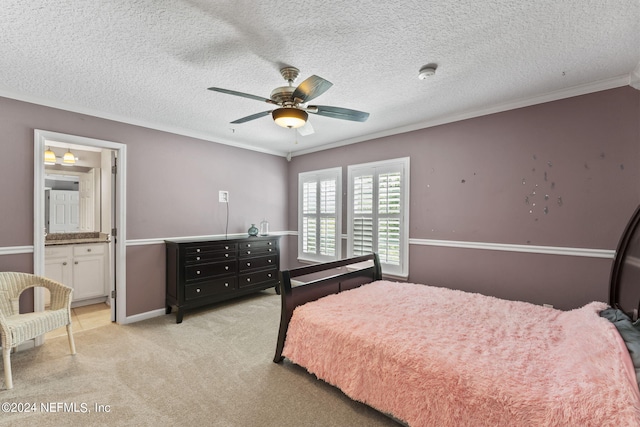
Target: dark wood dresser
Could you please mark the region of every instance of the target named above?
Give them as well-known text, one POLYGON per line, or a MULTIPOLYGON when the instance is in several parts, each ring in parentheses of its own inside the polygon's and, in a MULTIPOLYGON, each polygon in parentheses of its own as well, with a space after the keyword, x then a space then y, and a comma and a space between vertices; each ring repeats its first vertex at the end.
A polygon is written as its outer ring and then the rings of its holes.
POLYGON ((258 236, 232 239, 166 240, 166 313, 170 314, 174 305, 177 309, 177 323, 181 323, 185 310, 226 300, 276 286, 279 279, 279 236, 258 236))

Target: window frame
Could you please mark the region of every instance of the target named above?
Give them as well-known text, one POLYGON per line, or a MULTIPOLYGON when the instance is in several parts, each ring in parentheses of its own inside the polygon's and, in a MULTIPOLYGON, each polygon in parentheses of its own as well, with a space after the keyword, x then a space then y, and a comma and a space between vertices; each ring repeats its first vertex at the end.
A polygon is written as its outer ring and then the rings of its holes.
POLYGON ((354 181, 356 177, 370 174, 374 175, 373 190, 373 211, 372 215, 373 233, 373 251, 378 253, 378 218, 388 216, 377 213, 378 202, 379 176, 384 173, 395 172, 401 172, 400 206, 401 210, 399 216, 400 221, 399 264, 397 265, 386 263, 381 259, 382 270, 384 275, 407 279, 409 274, 409 214, 410 202, 409 198, 410 192, 410 157, 400 158, 366 163, 348 166, 347 236, 347 251, 348 257, 354 257, 354 237, 353 233, 354 225, 354 181))
POLYGON ((298 260, 304 262, 324 262, 340 260, 342 256, 342 167, 337 167, 325 169, 298 173, 298 260), (335 253, 333 256, 319 254, 321 253, 311 254, 303 251, 304 231, 304 217, 310 215, 303 212, 303 198, 304 184, 310 182, 316 182, 317 194, 316 204, 317 208, 315 215, 317 227, 317 232, 318 252, 320 247, 319 242, 319 238, 321 218, 331 218, 335 217, 335 253), (320 182, 329 179, 333 179, 336 181, 335 192, 335 211, 332 215, 320 212, 321 203, 320 182))

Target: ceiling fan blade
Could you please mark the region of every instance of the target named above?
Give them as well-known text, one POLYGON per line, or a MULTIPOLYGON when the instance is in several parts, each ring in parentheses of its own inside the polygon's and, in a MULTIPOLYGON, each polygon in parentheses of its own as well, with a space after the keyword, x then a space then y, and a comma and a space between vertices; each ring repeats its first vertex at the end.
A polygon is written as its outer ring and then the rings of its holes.
POLYGON ((294 100, 300 103, 305 103, 317 97, 327 91, 333 84, 330 82, 316 75, 312 75, 312 76, 303 81, 293 92, 292 97, 294 100))
POLYGON ((306 136, 310 135, 314 133, 314 130, 309 120, 307 120, 303 126, 296 129, 301 136, 306 136))
POLYGON ((248 116, 241 118, 231 122, 233 124, 238 124, 243 123, 269 115, 272 111, 273 110, 268 110, 266 111, 265 111, 248 116))
POLYGON ((338 119, 354 121, 360 122, 364 122, 369 118, 369 113, 364 112, 356 110, 348 109, 339 107, 325 106, 309 106, 308 112, 314 114, 338 119))
POLYGON ((233 95, 242 97, 252 99, 277 105, 277 103, 270 99, 254 95, 236 91, 215 87, 211 87, 207 89, 210 90, 231 95, 233 95))

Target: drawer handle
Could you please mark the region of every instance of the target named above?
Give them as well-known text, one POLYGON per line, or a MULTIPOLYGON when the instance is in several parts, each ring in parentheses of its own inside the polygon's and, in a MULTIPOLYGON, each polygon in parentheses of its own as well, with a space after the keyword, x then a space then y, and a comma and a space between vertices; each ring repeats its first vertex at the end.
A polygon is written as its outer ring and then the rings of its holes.
POLYGON ((87 252, 91 252, 91 249, 89 248, 88 247, 87 252))
POLYGON ((225 287, 228 287, 229 285, 229 283, 225 283, 225 287))
POLYGON ((225 246, 225 250, 228 250, 230 248, 227 246, 225 246))
POLYGON ((268 259, 268 263, 272 263, 272 260, 270 259, 268 259))
POLYGON ((229 266, 225 266, 225 270, 229 270, 229 266))
POLYGON ((196 256, 196 260, 200 260, 202 258, 198 256, 197 258, 196 256))
POLYGON ((67 265, 67 262, 63 262, 62 265, 65 266, 67 265))
POLYGON ((272 252, 272 249, 269 249, 269 252, 272 252))
POLYGON ((77 265, 78 263, 78 261, 75 261, 74 264, 77 265))
POLYGON ((198 287, 196 290, 197 293, 200 293, 201 291, 200 287, 199 289, 198 287))
POLYGON ((229 255, 228 252, 227 254, 226 252, 225 257, 227 257, 228 259, 229 255))
POLYGON ((251 254, 251 251, 247 251, 247 254, 251 254))
POLYGON ((271 272, 270 274, 269 272, 268 277, 271 278, 272 276, 271 272))
POLYGON ((247 247, 250 248, 251 246, 251 244, 247 244, 247 247))
POLYGON ((268 245, 271 246, 272 244, 272 242, 268 242, 268 245))
POLYGON ((200 250, 199 247, 198 249, 197 247, 196 252, 198 252, 199 254, 200 250))
POLYGON ((249 278, 247 278, 246 281, 249 282, 252 280, 249 278))
POLYGON ((250 267, 251 265, 251 263, 249 262, 247 262, 247 267, 250 267))
POLYGON ((198 269, 196 272, 197 275, 200 275, 201 273, 200 269, 199 271, 198 269))

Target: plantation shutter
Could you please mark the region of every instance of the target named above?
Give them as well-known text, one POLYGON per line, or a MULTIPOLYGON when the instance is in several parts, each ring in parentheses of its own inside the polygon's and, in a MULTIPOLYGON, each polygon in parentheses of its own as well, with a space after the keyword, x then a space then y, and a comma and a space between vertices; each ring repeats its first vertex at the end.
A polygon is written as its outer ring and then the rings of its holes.
POLYGON ((299 217, 300 221, 299 246, 299 258, 314 261, 326 261, 339 259, 341 250, 340 238, 341 200, 340 196, 341 182, 341 167, 327 170, 303 173, 299 177, 299 217))
POLYGON ((400 264, 400 248, 401 238, 400 234, 401 216, 401 173, 399 172, 380 174, 378 178, 378 226, 377 230, 378 234, 378 254, 381 261, 396 266, 400 264))
POLYGON ((319 215, 320 219, 319 240, 320 243, 318 251, 320 255, 331 257, 335 257, 337 244, 336 215, 336 201, 337 197, 336 178, 320 180, 320 187, 319 198, 320 204, 319 215))
POLYGON ((380 259, 384 273, 406 277, 408 273, 408 174, 409 158, 389 161, 350 166, 349 175, 348 248, 348 256, 357 256, 376 252, 380 259))
POLYGON ((303 193, 302 202, 303 206, 302 239, 303 243, 302 248, 302 252, 306 254, 313 254, 317 253, 317 182, 315 181, 303 183, 303 193))
POLYGON ((373 235, 374 231, 373 226, 373 196, 374 198, 373 185, 374 179, 373 175, 354 176, 353 187, 353 221, 351 222, 352 230, 352 239, 353 251, 352 255, 356 256, 368 254, 374 251, 373 235))

